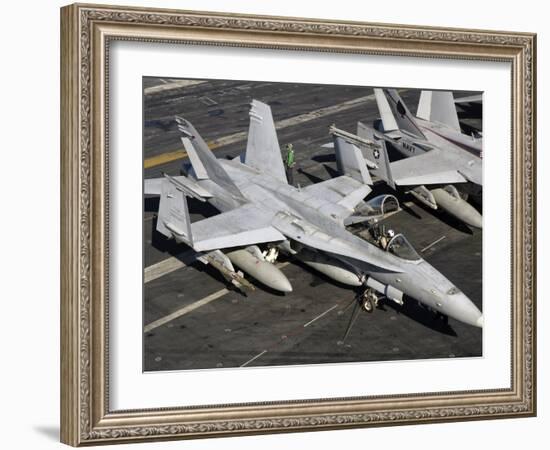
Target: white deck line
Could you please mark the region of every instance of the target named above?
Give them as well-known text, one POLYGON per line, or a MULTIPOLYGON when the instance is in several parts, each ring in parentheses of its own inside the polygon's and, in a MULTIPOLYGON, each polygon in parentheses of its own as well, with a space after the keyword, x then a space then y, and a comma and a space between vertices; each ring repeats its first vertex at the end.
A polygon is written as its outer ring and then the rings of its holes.
MULTIPOLYGON (((224 288, 209 295, 191 304, 181 308, 157 320, 152 322, 144 327, 144 332, 146 333, 188 313, 211 302, 220 298, 230 292, 228 289, 224 288)), ((158 278, 179 268, 185 266, 185 264, 179 260, 173 257, 152 266, 146 268, 146 271, 152 267, 155 267, 155 272, 149 276, 152 276, 158 278)), ((281 269, 289 264, 289 262, 284 262, 276 265, 277 268, 281 269)))
POLYGON ((333 305, 333 306, 313 319, 302 326, 305 328, 314 322, 327 314, 338 306, 339 305, 333 305))
POLYGON ((444 236, 443 236, 430 244, 421 250, 421 253, 425 252, 427 250, 432 247, 446 238, 445 234, 444 236))
POLYGON ((192 311, 211 302, 220 298, 229 292, 229 290, 225 288, 211 294, 208 296, 191 304, 177 310, 172 313, 157 320, 149 324, 144 327, 144 333, 147 333, 163 325, 192 311))
POLYGON ((144 283, 150 282, 185 266, 185 263, 175 257, 170 257, 150 266, 146 267, 144 271, 144 283))
MULTIPOLYGON (((144 284, 152 281, 186 266, 186 264, 179 259, 172 256, 168 258, 150 266, 149 266, 144 269, 144 284)), ((277 268, 281 269, 287 266, 290 262, 285 262, 277 264, 277 268)))
POLYGON ((252 358, 240 366, 240 367, 244 367, 246 366, 255 360, 260 357, 264 354, 267 353, 267 350, 265 350, 263 351, 252 358))
MULTIPOLYGON (((374 94, 369 95, 353 99, 337 104, 322 108, 275 122, 275 128, 279 130, 336 113, 356 107, 356 106, 366 102, 373 101, 375 98, 374 94)), ((248 135, 248 131, 244 132, 240 132, 229 135, 210 141, 209 145, 214 148, 231 144, 245 140, 248 135)))

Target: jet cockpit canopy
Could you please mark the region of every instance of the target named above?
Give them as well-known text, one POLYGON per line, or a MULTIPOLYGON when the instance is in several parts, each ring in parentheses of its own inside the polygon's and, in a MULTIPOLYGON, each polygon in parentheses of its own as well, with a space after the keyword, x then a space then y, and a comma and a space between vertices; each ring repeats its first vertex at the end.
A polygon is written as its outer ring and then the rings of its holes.
POLYGON ((411 261, 417 261, 421 259, 419 255, 410 243, 403 234, 397 234, 391 239, 386 248, 387 251, 395 255, 400 258, 411 261))

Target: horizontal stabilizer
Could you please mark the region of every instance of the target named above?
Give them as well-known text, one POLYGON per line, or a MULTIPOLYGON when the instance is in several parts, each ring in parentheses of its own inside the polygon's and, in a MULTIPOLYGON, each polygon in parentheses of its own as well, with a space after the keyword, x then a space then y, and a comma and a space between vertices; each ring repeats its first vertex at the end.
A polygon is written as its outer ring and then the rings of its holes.
POLYGON ((268 242, 281 241, 285 239, 283 235, 271 226, 271 220, 273 215, 262 210, 252 204, 246 204, 237 208, 197 222, 193 223, 191 228, 193 235, 193 248, 197 251, 204 251, 223 248, 236 247, 268 242))
POLYGON ((192 246, 192 236, 191 225, 186 197, 174 184, 164 181, 161 186, 159 209, 156 229, 160 233, 167 237, 174 237, 178 240, 186 243, 192 246))
POLYGON ((144 195, 161 195, 162 187, 163 183, 172 183, 180 191, 186 195, 197 199, 201 201, 206 201, 204 200, 213 196, 210 193, 192 180, 184 176, 174 176, 174 177, 164 174, 163 178, 148 179, 144 180, 144 195))

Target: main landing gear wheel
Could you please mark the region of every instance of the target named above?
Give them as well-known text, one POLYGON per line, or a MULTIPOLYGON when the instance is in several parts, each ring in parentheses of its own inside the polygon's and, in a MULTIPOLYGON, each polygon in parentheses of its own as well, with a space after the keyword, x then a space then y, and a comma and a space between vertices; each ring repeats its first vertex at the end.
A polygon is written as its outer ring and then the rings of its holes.
POLYGON ((363 310, 369 313, 372 313, 374 309, 374 307, 373 303, 371 299, 367 297, 366 297, 362 299, 362 305, 363 310))
POLYGON ((369 289, 364 292, 362 297, 361 300, 361 306, 363 310, 369 313, 373 312, 375 307, 378 303, 378 298, 375 292, 369 289))

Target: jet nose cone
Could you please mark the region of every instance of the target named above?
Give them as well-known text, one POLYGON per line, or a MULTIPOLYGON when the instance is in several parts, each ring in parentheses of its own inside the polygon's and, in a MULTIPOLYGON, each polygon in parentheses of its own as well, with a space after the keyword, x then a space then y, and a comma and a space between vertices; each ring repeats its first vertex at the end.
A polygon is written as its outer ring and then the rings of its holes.
POLYGON ((471 300, 463 293, 462 293, 447 296, 448 315, 453 318, 469 325, 481 328, 483 327, 483 314, 471 300))

